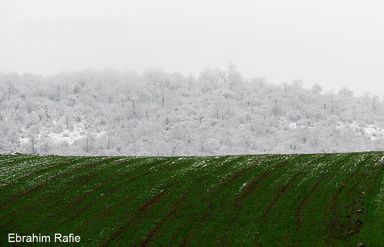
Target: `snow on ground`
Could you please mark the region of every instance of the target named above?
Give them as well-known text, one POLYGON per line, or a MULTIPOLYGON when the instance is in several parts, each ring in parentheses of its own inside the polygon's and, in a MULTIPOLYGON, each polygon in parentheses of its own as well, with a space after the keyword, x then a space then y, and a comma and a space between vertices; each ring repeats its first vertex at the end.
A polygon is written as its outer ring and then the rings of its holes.
MULTIPOLYGON (((51 143, 56 144, 64 142, 67 142, 68 144, 72 144, 76 141, 86 137, 87 135, 84 130, 78 127, 73 130, 74 131, 66 130, 61 133, 54 133, 52 132, 48 133, 48 137, 51 142, 51 143)), ((91 132, 91 136, 92 134, 96 140, 97 139, 101 137, 107 132, 104 131, 100 131, 102 132, 91 132)))
POLYGON ((368 137, 373 141, 384 138, 384 127, 379 125, 375 125, 371 124, 372 125, 361 124, 355 121, 351 123, 339 122, 336 127, 339 129, 348 128, 352 128, 350 129, 354 130, 357 135, 363 135, 368 137))
POLYGON ((310 121, 307 121, 303 122, 296 122, 290 124, 290 126, 289 124, 290 128, 294 129, 299 128, 314 128, 314 126, 312 122, 310 121))
MULTIPOLYGON (((369 138, 373 141, 380 139, 384 139, 384 126, 372 124, 368 125, 369 124, 362 124, 355 121, 351 123, 343 122, 339 122, 336 124, 336 128, 339 129, 343 129, 348 128, 352 129, 355 133, 357 135, 361 135, 365 136, 369 138)), ((293 129, 302 128, 315 128, 315 126, 312 121, 308 120, 308 121, 299 122, 295 122, 289 123, 289 128, 293 129)))
MULTIPOLYGON (((97 139, 101 137, 107 133, 105 131, 101 131, 89 130, 85 128, 83 124, 77 124, 71 129, 73 130, 65 129, 62 131, 53 132, 50 127, 43 128, 35 138, 38 140, 49 140, 50 143, 55 144, 59 144, 65 142, 69 144, 73 144, 77 141, 82 139, 90 135, 97 139)), ((31 136, 24 135, 19 139, 21 144, 26 144, 31 142, 31 136)), ((22 132, 27 133, 27 130, 22 132)))

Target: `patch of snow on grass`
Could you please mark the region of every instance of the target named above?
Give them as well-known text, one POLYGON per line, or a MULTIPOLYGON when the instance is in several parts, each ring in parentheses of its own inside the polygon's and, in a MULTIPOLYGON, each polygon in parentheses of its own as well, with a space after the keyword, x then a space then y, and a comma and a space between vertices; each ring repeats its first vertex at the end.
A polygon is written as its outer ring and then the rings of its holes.
POLYGON ((379 161, 379 164, 384 165, 384 156, 382 156, 379 161))
POLYGON ((239 187, 239 192, 241 192, 247 184, 247 182, 245 182, 245 184, 244 182, 240 188, 239 187))

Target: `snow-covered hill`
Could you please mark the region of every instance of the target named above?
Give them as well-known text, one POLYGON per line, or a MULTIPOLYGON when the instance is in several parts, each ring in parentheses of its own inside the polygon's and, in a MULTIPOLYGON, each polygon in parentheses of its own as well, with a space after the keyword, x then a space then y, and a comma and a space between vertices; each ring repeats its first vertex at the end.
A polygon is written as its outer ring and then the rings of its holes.
POLYGON ((384 146, 384 104, 378 97, 367 95, 355 97, 349 89, 341 89, 337 94, 323 93, 319 85, 306 90, 299 81, 277 85, 268 82, 262 78, 245 79, 231 67, 226 71, 208 69, 200 73, 199 77, 185 76, 177 73, 168 74, 158 70, 148 70, 141 74, 133 72, 121 73, 113 71, 96 71, 90 70, 45 77, 27 74, 0 74, 0 152, 23 152, 55 154, 121 155, 204 155, 257 153, 340 152, 374 150, 382 150, 384 146))

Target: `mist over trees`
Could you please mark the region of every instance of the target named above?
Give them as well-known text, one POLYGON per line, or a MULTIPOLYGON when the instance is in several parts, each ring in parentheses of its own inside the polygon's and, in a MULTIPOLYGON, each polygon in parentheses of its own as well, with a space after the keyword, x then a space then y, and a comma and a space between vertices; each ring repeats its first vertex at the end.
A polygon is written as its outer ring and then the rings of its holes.
POLYGON ((308 90, 298 81, 278 85, 270 83, 262 78, 246 79, 239 74, 231 64, 226 70, 214 69, 205 69, 196 77, 183 75, 179 73, 166 73, 158 69, 149 69, 143 73, 129 72, 119 72, 112 70, 87 70, 69 73, 62 73, 52 76, 43 76, 31 74, 0 73, 0 153, 18 152, 48 154, 96 155, 209 155, 232 154, 337 152, 384 150, 384 103, 379 97, 369 95, 355 96, 351 90, 344 88, 337 93, 325 93, 318 84, 308 90))

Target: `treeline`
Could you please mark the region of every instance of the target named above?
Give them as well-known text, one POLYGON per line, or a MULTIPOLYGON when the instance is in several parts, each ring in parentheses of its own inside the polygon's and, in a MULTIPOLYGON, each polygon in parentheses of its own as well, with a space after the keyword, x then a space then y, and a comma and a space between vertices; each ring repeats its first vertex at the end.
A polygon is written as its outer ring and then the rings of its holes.
POLYGON ((304 88, 300 81, 278 85, 270 83, 262 78, 247 79, 242 77, 231 64, 226 70, 214 69, 206 69, 197 76, 186 76, 179 73, 166 73, 158 69, 150 69, 142 73, 107 70, 87 70, 70 73, 62 73, 52 76, 43 76, 30 74, 4 73, 0 74, 0 153, 19 152, 49 154, 100 155, 204 155, 258 153, 341 152, 371 150, 383 150, 384 140, 380 134, 384 127, 384 104, 379 97, 370 95, 356 97, 351 90, 344 88, 337 93, 326 93, 317 85, 310 89, 304 88))

